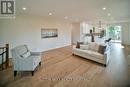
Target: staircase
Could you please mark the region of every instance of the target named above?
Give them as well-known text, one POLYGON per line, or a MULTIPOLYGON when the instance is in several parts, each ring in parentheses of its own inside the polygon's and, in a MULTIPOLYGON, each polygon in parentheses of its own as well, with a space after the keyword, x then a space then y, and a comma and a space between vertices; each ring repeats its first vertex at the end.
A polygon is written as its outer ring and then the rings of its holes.
POLYGON ((0 70, 3 70, 8 68, 9 66, 9 44, 7 44, 3 47, 0 47, 0 62, 1 60, 0 66, 0 70))

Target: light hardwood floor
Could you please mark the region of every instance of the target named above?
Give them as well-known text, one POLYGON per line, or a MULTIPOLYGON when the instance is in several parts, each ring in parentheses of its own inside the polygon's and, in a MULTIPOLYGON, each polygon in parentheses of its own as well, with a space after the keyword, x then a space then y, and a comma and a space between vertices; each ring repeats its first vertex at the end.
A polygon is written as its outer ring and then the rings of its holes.
POLYGON ((113 44, 111 48, 111 55, 109 64, 106 68, 102 65, 92 61, 76 56, 73 56, 72 54, 72 50, 71 46, 61 48, 49 51, 43 53, 42 60, 42 66, 37 68, 34 75, 32 77, 30 72, 19 72, 17 76, 15 77, 13 77, 13 73, 12 68, 7 69, 9 70, 0 71, 0 87, 130 87, 130 67, 128 61, 128 56, 130 53, 126 50, 119 44, 113 44))

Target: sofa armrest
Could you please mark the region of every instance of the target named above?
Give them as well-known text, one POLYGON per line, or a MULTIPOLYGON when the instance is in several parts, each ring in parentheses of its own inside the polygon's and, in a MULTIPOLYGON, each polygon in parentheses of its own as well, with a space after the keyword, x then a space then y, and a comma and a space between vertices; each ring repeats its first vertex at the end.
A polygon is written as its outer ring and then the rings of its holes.
POLYGON ((109 61, 110 55, 110 47, 107 47, 107 48, 104 53, 105 64, 107 65, 109 61))
POLYGON ((106 50, 104 53, 104 55, 107 55, 109 51, 110 50, 106 50))

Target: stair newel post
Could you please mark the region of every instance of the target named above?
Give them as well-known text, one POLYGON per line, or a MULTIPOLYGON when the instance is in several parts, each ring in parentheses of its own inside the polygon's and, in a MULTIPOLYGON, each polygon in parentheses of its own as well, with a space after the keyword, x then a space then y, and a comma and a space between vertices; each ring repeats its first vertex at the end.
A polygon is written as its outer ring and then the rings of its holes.
POLYGON ((9 44, 6 44, 6 69, 9 65, 9 44))

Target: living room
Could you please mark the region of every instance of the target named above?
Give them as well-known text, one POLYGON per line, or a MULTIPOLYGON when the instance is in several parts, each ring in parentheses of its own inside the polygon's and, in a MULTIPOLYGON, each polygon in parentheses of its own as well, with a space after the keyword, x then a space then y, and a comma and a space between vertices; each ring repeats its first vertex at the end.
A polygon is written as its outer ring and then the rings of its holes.
MULTIPOLYGON (((19 1, 15 0, 14 7, 15 7, 13 15, 11 17, 10 15, 6 16, 0 15, 0 48, 4 47, 7 43, 9 46, 9 64, 7 69, 3 64, 3 69, 1 69, 0 74, 0 86, 3 87, 32 87, 40 86, 49 87, 69 87, 67 86, 74 87, 113 87, 130 87, 129 81, 130 71, 129 64, 130 66, 129 57, 130 53, 129 49, 130 41, 130 16, 129 9, 130 7, 129 0, 109 0, 111 1, 99 0, 98 2, 95 0, 83 0, 79 1, 71 0, 38 0, 39 1, 33 0, 27 0, 29 1, 23 0, 19 1), (39 63, 40 66, 36 67, 36 69, 32 75, 28 72, 18 71, 16 74, 13 69, 14 64, 12 58, 12 54, 11 50, 20 45, 26 45, 30 51, 41 52, 41 59, 39 63), (79 42, 83 42, 86 44, 93 42, 90 33, 91 29, 94 36, 94 42, 103 43, 110 38, 113 38, 110 42, 110 56, 108 64, 105 59, 104 61, 93 60, 93 58, 83 58, 87 56, 76 55, 72 55, 74 51, 73 47, 79 42), (100 37, 101 31, 116 26, 121 26, 121 36, 117 38, 121 41, 119 42, 114 42, 117 40, 110 35, 108 35, 109 31, 104 34, 104 38, 100 37), (48 32, 48 33, 48 37, 50 32, 48 30, 56 32, 56 36, 47 38, 43 35, 48 32), (104 82, 98 82, 102 80, 104 82), (104 63, 106 65, 104 68, 104 63), (14 72, 16 75, 14 77, 14 72)), ((2 63, 2 58, 0 55, 0 63, 2 63)))

